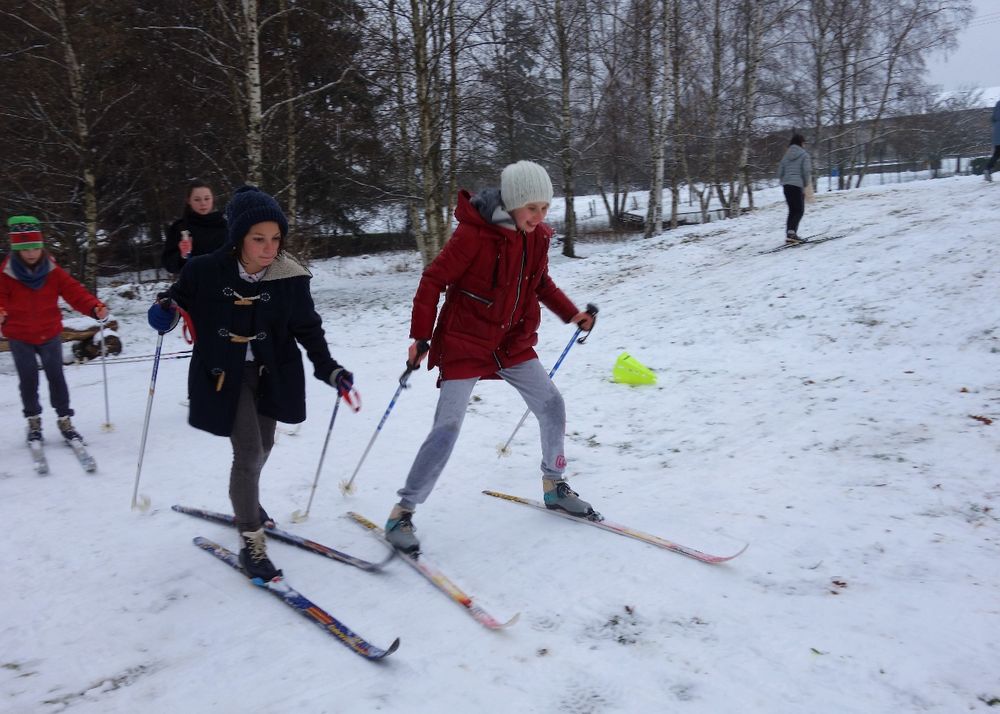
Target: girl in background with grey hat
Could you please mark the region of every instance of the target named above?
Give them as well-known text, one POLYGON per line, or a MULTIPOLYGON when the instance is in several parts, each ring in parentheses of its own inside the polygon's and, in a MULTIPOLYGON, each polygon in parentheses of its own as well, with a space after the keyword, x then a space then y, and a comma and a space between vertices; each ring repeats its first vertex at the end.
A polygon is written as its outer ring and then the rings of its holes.
POLYGON ((594 325, 594 316, 580 311, 554 283, 548 273, 548 253, 552 231, 544 222, 554 192, 545 168, 531 161, 519 161, 503 169, 500 189, 486 189, 474 196, 464 190, 459 193, 455 215, 460 224, 441 252, 424 271, 413 302, 408 363, 415 366, 427 355, 429 369, 438 366, 440 394, 432 428, 419 450, 385 526, 386 537, 398 550, 415 555, 420 550, 412 520, 415 507, 427 500, 456 443, 473 388, 480 379, 502 379, 516 389, 539 421, 542 453, 541 474, 545 505, 579 517, 601 519, 589 504, 578 497, 565 480, 564 436, 566 418, 564 400, 534 352, 541 317, 540 302, 566 323, 575 323, 588 332, 594 325), (439 315, 437 307, 441 292, 447 295, 439 315))
POLYGON ((73 415, 62 363, 62 315, 58 303, 60 296, 81 313, 102 320, 108 317, 108 308, 58 265, 46 249, 39 221, 33 216, 14 216, 7 221, 11 244, 11 254, 0 266, 0 327, 7 338, 17 371, 24 415, 28 421, 27 437, 28 443, 42 441, 41 405, 39 400, 38 359, 48 380, 51 405, 57 414, 57 425, 65 441, 83 440, 70 420, 73 415))
POLYGON ((212 254, 193 258, 184 265, 179 278, 148 311, 149 324, 161 334, 173 328, 179 319, 178 306, 187 312, 193 320, 195 339, 188 376, 190 401, 189 422, 193 427, 231 439, 233 458, 229 479, 229 493, 242 546, 239 558, 246 574, 257 583, 265 583, 282 575, 267 556, 264 526, 271 523, 259 500, 259 477, 273 446, 276 422, 301 423, 306 418, 305 379, 299 344, 305 348, 316 378, 331 385, 350 400, 353 390, 353 375, 331 358, 322 324, 310 294, 310 273, 282 249, 289 225, 275 199, 255 187, 245 185, 236 192, 225 209, 229 242, 212 254))

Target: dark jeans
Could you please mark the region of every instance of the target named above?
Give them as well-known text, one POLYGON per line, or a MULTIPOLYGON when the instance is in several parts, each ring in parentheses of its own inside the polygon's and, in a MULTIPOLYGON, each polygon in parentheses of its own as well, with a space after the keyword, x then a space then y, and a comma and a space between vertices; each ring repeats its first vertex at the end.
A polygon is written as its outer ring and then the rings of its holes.
POLYGON ((788 214, 786 222, 786 230, 797 232, 799 224, 804 214, 805 205, 803 188, 793 185, 783 185, 785 199, 788 206, 788 214))
POLYGON ((1000 157, 1000 145, 995 145, 993 153, 991 157, 985 166, 985 170, 992 172, 995 165, 1000 157))
POLYGON ((19 385, 24 417, 29 417, 41 414, 42 410, 38 395, 39 381, 37 356, 41 361, 49 386, 50 403, 59 417, 73 416, 74 412, 70 407, 70 399, 68 389, 63 372, 61 336, 57 336, 39 345, 34 345, 26 342, 10 339, 9 345, 19 377, 19 385))
POLYGON ((229 493, 234 512, 236 526, 240 532, 257 530, 262 526, 259 510, 259 477, 273 446, 277 421, 258 413, 256 396, 259 379, 259 363, 247 362, 245 366, 232 433, 230 438, 233 449, 233 459, 230 476, 229 493))

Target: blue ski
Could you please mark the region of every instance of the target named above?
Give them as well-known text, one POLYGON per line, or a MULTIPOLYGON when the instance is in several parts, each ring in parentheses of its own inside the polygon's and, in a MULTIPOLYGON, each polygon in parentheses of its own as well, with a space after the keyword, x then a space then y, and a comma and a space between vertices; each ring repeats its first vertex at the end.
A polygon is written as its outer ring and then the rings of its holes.
MULTIPOLYGON (((377 647, 355 633, 334 617, 288 585, 281 577, 266 583, 251 579, 252 583, 267 590, 325 631, 336 638, 355 653, 370 660, 379 660, 393 653, 398 649, 400 642, 396 637, 387 650, 377 647)), ((245 575, 236 554, 222 546, 200 536, 193 539, 194 544, 215 556, 241 573, 245 575)))
MULTIPOLYGON (((396 551, 391 548, 387 557, 382 561, 375 563, 355 557, 332 548, 289 532, 276 528, 265 528, 265 532, 271 537, 281 541, 337 561, 352 565, 366 571, 378 571, 395 556, 396 551)), ((175 505, 171 508, 177 512, 186 514, 227 525, 234 526, 234 517, 230 515, 187 506, 175 505)))

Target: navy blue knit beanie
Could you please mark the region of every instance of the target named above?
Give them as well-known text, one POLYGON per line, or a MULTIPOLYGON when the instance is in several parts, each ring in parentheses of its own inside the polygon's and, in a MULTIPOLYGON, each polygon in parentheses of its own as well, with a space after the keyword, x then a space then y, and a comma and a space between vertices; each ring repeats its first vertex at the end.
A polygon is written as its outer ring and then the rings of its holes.
POLYGON ((227 224, 229 242, 235 246, 239 247, 252 226, 258 223, 266 221, 274 221, 278 224, 282 238, 286 237, 288 230, 287 219, 276 201, 273 197, 254 186, 246 185, 237 190, 226 206, 225 213, 227 224))

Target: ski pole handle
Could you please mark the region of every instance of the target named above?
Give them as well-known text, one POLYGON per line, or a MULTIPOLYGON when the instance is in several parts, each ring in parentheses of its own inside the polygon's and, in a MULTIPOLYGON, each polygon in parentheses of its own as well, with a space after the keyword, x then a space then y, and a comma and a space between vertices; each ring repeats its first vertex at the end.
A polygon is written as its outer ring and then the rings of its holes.
POLYGON ((416 345, 416 357, 414 362, 406 361, 406 369, 399 379, 399 382, 404 388, 408 386, 407 382, 412 372, 419 368, 420 362, 423 355, 429 350, 430 344, 424 340, 419 340, 416 345))
POLYGON ((581 344, 585 343, 590 334, 596 326, 596 317, 600 309, 594 303, 588 303, 585 311, 593 317, 593 321, 590 329, 587 333, 577 341, 581 344))

